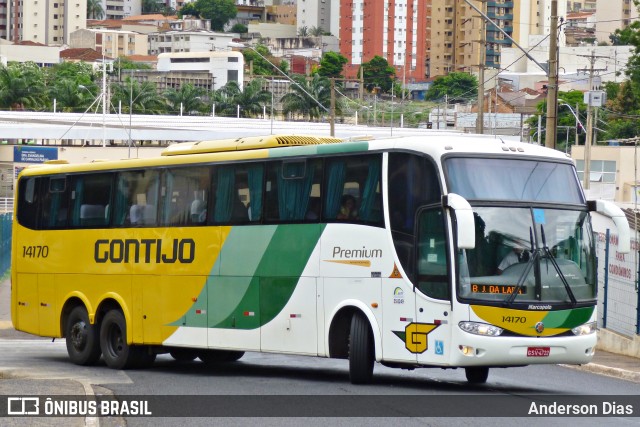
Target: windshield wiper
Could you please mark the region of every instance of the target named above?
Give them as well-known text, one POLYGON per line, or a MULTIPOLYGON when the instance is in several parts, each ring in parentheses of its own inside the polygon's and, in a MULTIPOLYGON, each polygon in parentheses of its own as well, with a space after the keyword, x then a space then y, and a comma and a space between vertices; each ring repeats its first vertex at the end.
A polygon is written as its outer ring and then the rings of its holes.
POLYGON ((541 234, 543 246, 543 249, 548 258, 551 262, 564 286, 572 304, 576 306, 577 301, 572 291, 571 287, 567 281, 558 264, 557 263, 555 258, 547 246, 546 241, 543 224, 541 227, 541 234))
POLYGON ((530 242, 531 256, 519 278, 517 282, 516 286, 512 292, 507 298, 504 302, 507 305, 512 305, 516 297, 520 291, 523 286, 526 279, 532 267, 540 256, 537 250, 535 250, 533 240, 533 232, 530 226, 530 242))

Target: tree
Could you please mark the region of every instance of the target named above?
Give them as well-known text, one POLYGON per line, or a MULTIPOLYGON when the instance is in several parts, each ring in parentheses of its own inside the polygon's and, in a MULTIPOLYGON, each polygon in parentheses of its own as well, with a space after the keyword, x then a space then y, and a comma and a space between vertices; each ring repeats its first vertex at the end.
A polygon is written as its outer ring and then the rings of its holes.
POLYGON ((104 16, 104 11, 101 4, 100 0, 87 0, 87 13, 86 15, 87 19, 102 19, 104 16))
POLYGON ((45 88, 45 81, 43 72, 34 62, 26 62, 24 63, 12 63, 7 66, 0 66, 0 108, 8 108, 12 110, 23 110, 29 108, 37 109, 45 105, 47 100, 45 88))
POLYGON ((395 69, 389 65, 386 59, 376 55, 369 61, 362 64, 365 88, 370 92, 377 88, 376 90, 384 93, 389 92, 392 86, 392 78, 395 74, 395 69))
POLYGON ((250 83, 245 86, 243 90, 240 90, 238 83, 234 81, 229 82, 226 86, 229 86, 228 93, 232 94, 232 98, 230 102, 240 107, 240 115, 243 117, 255 117, 262 114, 264 105, 271 103, 272 93, 263 89, 264 81, 263 79, 253 79, 250 83))
POLYGON ((204 106, 204 102, 202 101, 205 91, 201 88, 196 87, 191 84, 184 84, 177 89, 171 88, 164 92, 164 96, 169 107, 169 112, 178 113, 181 111, 188 114, 202 110, 204 106))
POLYGON ((297 35, 300 37, 308 37, 309 35, 309 30, 307 26, 303 26, 298 28, 297 35))
POLYGON ((156 0, 142 0, 141 9, 142 13, 145 14, 150 14, 159 13, 161 12, 164 5, 160 3, 156 0))
MULTIPOLYGON (((558 101, 557 122, 558 128, 556 133, 557 149, 563 151, 567 150, 566 143, 568 138, 570 146, 575 140, 575 134, 576 118, 574 114, 577 105, 578 113, 582 112, 577 130, 579 135, 579 139, 584 144, 585 136, 585 130, 582 126, 586 126, 586 104, 583 103, 583 92, 576 90, 572 90, 567 92, 558 92, 558 101), (562 104, 567 104, 570 108, 562 104)), ((537 132, 538 116, 544 116, 546 111, 546 99, 537 105, 537 113, 526 121, 530 128, 532 133, 537 132)), ((542 143, 545 139, 546 135, 542 133, 541 138, 542 143)))
POLYGON ((87 110, 92 104, 99 92, 99 88, 94 85, 90 86, 78 85, 77 79, 69 78, 56 79, 54 86, 49 86, 49 99, 56 99, 57 109, 64 112, 79 112, 87 110))
POLYGON ((323 35, 324 34, 324 30, 320 27, 319 27, 314 26, 309 29, 309 35, 315 37, 319 37, 323 35))
POLYGON ((230 32, 234 33, 245 34, 243 33, 248 33, 248 28, 246 25, 239 23, 237 23, 233 25, 230 31, 230 32))
MULTIPOLYGON (((318 120, 329 110, 331 92, 330 83, 328 79, 317 74, 316 73, 310 81, 305 76, 299 75, 294 75, 293 79, 295 83, 290 86, 291 92, 284 95, 281 99, 284 114, 300 115, 309 120, 318 120)), ((339 114, 337 110, 335 114, 339 114)))
POLYGON ((199 17, 199 13, 195 6, 195 3, 187 3, 186 5, 185 3, 177 13, 179 18, 182 19, 186 16, 190 16, 199 17))
POLYGON ((623 46, 636 45, 638 40, 633 40, 638 37, 637 32, 637 28, 634 28, 634 24, 637 22, 631 23, 631 25, 621 29, 617 29, 611 34, 609 36, 610 41, 613 46, 623 46))
POLYGON ((264 45, 257 45, 257 46, 243 50, 243 56, 246 65, 252 63, 253 71, 253 75, 278 75, 279 73, 274 67, 278 66, 268 48, 264 45))
POLYGON ((207 19, 211 21, 211 28, 215 31, 224 31, 224 27, 230 19, 237 17, 237 8, 234 0, 196 0, 195 2, 185 5, 179 13, 179 17, 186 15, 198 16, 202 19, 207 19))
POLYGON ((81 85, 87 87, 93 86, 98 76, 91 65, 83 62, 78 63, 70 62, 63 62, 44 69, 45 82, 48 87, 55 85, 59 80, 74 80, 76 87, 81 85))
POLYGON ((461 72, 454 72, 444 76, 438 76, 425 94, 425 99, 435 101, 443 100, 446 94, 450 102, 469 100, 477 97, 478 83, 477 78, 473 75, 461 72))
POLYGON ((331 51, 324 54, 320 62, 320 66, 317 71, 320 75, 324 77, 335 78, 339 78, 343 77, 342 73, 345 64, 347 64, 348 60, 346 57, 336 52, 331 51))
POLYGON ((112 75, 119 76, 124 74, 121 70, 136 70, 153 69, 149 64, 135 62, 125 57, 118 57, 114 62, 113 71, 112 75))
POLYGON ((155 83, 147 81, 141 83, 128 77, 125 82, 116 84, 112 86, 112 104, 115 105, 121 104, 124 111, 130 112, 129 106, 131 101, 133 106, 132 111, 139 114, 159 114, 166 110, 164 101, 158 94, 155 83))

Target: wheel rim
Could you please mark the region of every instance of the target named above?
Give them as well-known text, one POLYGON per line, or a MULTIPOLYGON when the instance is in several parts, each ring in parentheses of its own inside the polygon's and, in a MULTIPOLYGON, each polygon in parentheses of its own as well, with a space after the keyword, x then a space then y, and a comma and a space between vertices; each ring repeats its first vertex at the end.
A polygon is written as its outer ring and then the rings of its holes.
POLYGON ((109 329, 107 339, 108 345, 108 349, 112 356, 117 357, 121 354, 124 348, 124 342, 122 332, 120 328, 116 325, 111 325, 109 329))
POLYGON ((88 337, 88 329, 86 323, 83 321, 79 321, 74 323, 71 329, 70 339, 73 347, 75 351, 81 352, 86 348, 88 337))

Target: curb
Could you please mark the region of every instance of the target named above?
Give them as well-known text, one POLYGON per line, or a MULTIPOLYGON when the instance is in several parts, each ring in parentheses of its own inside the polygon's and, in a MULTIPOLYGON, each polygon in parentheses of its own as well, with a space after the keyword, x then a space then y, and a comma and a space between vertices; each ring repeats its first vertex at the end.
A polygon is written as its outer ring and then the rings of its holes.
POLYGON ((0 320, 0 330, 3 329, 13 329, 13 325, 11 321, 9 320, 0 320))
POLYGON ((587 371, 593 373, 612 377, 634 382, 640 383, 640 372, 631 371, 619 368, 611 367, 603 365, 593 363, 589 363, 584 365, 569 365, 561 364, 560 366, 572 369, 581 370, 587 371))

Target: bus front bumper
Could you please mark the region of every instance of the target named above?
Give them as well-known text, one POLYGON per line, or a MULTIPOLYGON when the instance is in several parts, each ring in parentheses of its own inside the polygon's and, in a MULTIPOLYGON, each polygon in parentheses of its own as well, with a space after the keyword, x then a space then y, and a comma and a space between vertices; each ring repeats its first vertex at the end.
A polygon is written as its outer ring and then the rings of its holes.
POLYGON ((581 336, 543 337, 523 337, 479 336, 460 331, 456 340, 457 346, 451 349, 452 355, 451 361, 453 366, 520 366, 534 364, 585 364, 591 361, 595 352, 597 337, 595 333, 581 336))

